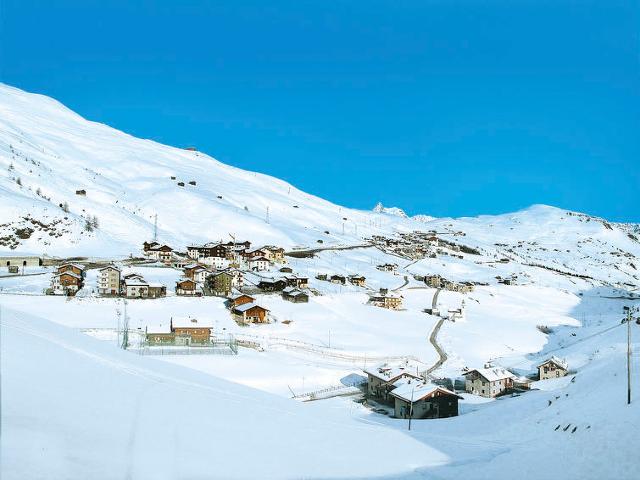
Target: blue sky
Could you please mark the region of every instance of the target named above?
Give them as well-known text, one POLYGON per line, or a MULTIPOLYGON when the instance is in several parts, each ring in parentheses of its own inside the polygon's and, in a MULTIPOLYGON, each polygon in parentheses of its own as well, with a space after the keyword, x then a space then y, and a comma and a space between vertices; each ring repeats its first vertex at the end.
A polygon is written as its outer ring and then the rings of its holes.
POLYGON ((2 0, 0 7, 0 78, 4 83, 55 97, 82 115, 139 136, 178 146, 195 146, 226 163, 278 176, 309 192, 355 208, 372 208, 377 201, 402 207, 410 213, 455 216, 513 211, 540 202, 621 220, 640 221, 640 133, 639 2, 597 1, 339 1, 326 2, 202 1, 60 1, 2 0))

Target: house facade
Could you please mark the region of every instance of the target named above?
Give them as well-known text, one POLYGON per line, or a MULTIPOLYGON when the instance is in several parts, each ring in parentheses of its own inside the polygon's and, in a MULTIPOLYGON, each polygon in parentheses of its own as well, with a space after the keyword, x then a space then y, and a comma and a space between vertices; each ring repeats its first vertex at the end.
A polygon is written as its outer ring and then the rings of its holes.
POLYGON ((51 292, 55 295, 64 295, 73 296, 83 287, 83 278, 84 277, 70 270, 61 273, 57 273, 52 276, 51 287, 51 292))
POLYGON ((202 291, 199 285, 194 281, 190 279, 185 279, 176 283, 176 294, 180 296, 202 296, 202 291))
POLYGON ((232 312, 239 320, 240 322, 245 324, 252 323, 268 323, 269 321, 268 314, 269 310, 254 303, 246 303, 232 308, 232 312))
POLYGON ((465 378, 465 391, 473 394, 491 398, 498 396, 507 392, 513 388, 513 382, 516 377, 512 373, 505 369, 500 367, 488 367, 486 368, 470 370, 464 374, 465 378))
POLYGON ((381 365, 363 370, 367 376, 367 396, 381 403, 390 403, 392 400, 389 395, 392 390, 396 388, 394 384, 402 379, 413 379, 418 380, 421 378, 417 366, 412 364, 406 363, 398 365, 391 365, 386 363, 381 365))
POLYGON ((112 265, 99 269, 98 276, 98 293, 101 295, 107 295, 116 296, 120 294, 121 271, 120 269, 112 265))
POLYGON ((282 298, 290 302, 297 303, 308 303, 309 299, 309 295, 307 293, 297 289, 293 287, 288 287, 282 291, 282 298))
POLYGON ((566 361, 557 357, 553 356, 538 366, 538 375, 540 380, 563 377, 567 375, 568 371, 568 365, 566 361))
POLYGON ((453 417, 458 415, 458 401, 461 397, 448 389, 419 380, 411 380, 403 382, 390 392, 390 396, 394 399, 394 414, 395 418, 407 419, 411 417, 413 419, 429 419, 453 417))

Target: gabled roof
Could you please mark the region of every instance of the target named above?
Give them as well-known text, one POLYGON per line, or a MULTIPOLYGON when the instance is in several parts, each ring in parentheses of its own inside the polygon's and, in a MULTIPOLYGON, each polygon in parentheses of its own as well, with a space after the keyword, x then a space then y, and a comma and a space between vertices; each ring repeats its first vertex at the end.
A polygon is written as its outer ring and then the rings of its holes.
POLYGON ((98 270, 101 271, 110 270, 114 270, 120 272, 121 272, 121 269, 113 265, 109 265, 104 267, 98 270))
POLYGON ((54 277, 60 277, 64 275, 69 276, 70 276, 79 280, 83 279, 82 278, 82 276, 72 271, 65 271, 67 272, 63 272, 54 274, 54 277))
POLYGON ((445 388, 422 380, 410 380, 412 379, 404 381, 389 393, 390 395, 406 401, 415 403, 416 402, 431 396, 439 391, 444 394, 459 397, 456 393, 445 388))
POLYGON ((265 311, 269 310, 256 304, 252 302, 250 303, 242 304, 242 305, 234 307, 233 311, 237 311, 243 313, 255 307, 256 307, 265 311))
POLYGON ((240 293, 232 296, 231 298, 231 300, 235 300, 239 298, 245 297, 249 298, 254 299, 254 297, 250 295, 244 293, 240 293))
POLYGON ((464 373, 465 376, 470 374, 476 372, 488 381, 491 382, 497 381, 509 378, 516 378, 516 376, 507 370, 501 367, 492 367, 490 368, 474 369, 464 373))
POLYGON ((125 287, 126 286, 149 286, 149 284, 141 277, 135 276, 137 277, 128 278, 124 280, 125 287))
POLYGON ((68 262, 59 266, 58 269, 62 268, 63 267, 71 266, 77 268, 82 271, 85 269, 85 266, 80 264, 68 262))
POLYGON ((307 293, 298 289, 294 287, 288 287, 283 290, 283 293, 287 295, 292 296, 308 295, 307 293))
POLYGON ((538 365, 538 368, 543 366, 549 363, 553 363, 557 366, 565 370, 568 370, 568 365, 566 361, 566 360, 560 358, 555 356, 552 356, 544 362, 538 365))
POLYGON ((249 260, 249 263, 253 262, 262 261, 266 262, 270 262, 267 258, 263 257, 259 257, 257 258, 251 258, 253 259, 249 260))
POLYGON ((418 365, 407 362, 402 364, 393 366, 387 363, 382 364, 375 367, 365 369, 364 372, 376 378, 385 382, 390 382, 392 383, 404 376, 409 376, 420 379, 417 366, 418 365))

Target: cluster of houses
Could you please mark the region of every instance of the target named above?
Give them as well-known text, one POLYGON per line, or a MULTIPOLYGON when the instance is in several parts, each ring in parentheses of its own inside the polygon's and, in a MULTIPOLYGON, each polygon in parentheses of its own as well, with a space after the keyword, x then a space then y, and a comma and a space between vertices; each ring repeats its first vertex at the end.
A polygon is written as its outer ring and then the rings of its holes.
POLYGON ((165 244, 161 244, 155 241, 150 242, 143 242, 143 252, 144 256, 148 258, 166 263, 170 263, 174 256, 173 249, 169 246, 165 244))
POLYGON ((380 288, 378 293, 373 294, 369 295, 369 304, 379 307, 394 310, 398 310, 402 308, 403 296, 393 293, 389 293, 388 289, 384 288, 380 288))
POLYGON ((85 268, 83 265, 76 263, 65 263, 57 267, 56 272, 52 275, 50 288, 47 292, 48 294, 57 295, 75 296, 78 291, 84 286, 85 274, 85 268))
POLYGON ((158 298, 166 296, 166 286, 160 283, 149 282, 145 280, 143 276, 136 273, 122 274, 121 269, 113 265, 109 265, 98 270, 98 293, 103 296, 122 296, 128 298, 158 298))
POLYGON ((458 401, 461 397, 449 389, 436 385, 425 379, 424 372, 419 372, 418 367, 408 361, 398 366, 393 366, 386 364, 363 370, 367 376, 367 397, 379 403, 394 407, 394 417, 399 418, 406 418, 423 419, 452 417, 458 415, 458 401))
MULTIPOLYGON (((451 417, 458 415, 458 400, 462 398, 454 391, 426 380, 425 373, 419 371, 417 364, 406 361, 399 365, 384 364, 363 370, 367 376, 367 397, 380 404, 394 407, 394 417, 399 418, 411 418, 422 419, 451 417)), ((517 376, 506 369, 486 364, 484 368, 469 370, 463 373, 465 380, 465 392, 489 398, 493 398, 516 391, 529 390, 532 379, 517 376)), ((562 377, 568 373, 568 366, 565 360, 553 356, 537 366, 539 380, 562 377)))
POLYGON ((430 287, 442 289, 460 293, 469 293, 473 291, 475 286, 472 282, 454 282, 446 279, 439 275, 433 274, 435 275, 427 275, 423 277, 424 283, 430 287))
POLYGON ((366 279, 364 276, 356 274, 345 275, 335 274, 331 275, 327 274, 317 274, 316 279, 324 281, 328 281, 335 284, 341 285, 345 285, 348 283, 360 287, 365 287, 366 283, 366 279))
POLYGON ((234 242, 215 242, 197 246, 189 246, 187 249, 187 256, 201 264, 215 267, 218 271, 229 267, 242 268, 251 271, 263 271, 268 270, 273 263, 284 263, 284 249, 280 247, 269 245, 255 249, 251 249, 251 242, 247 241, 241 242, 232 241, 234 242))
MULTIPOLYGON (((438 254, 445 255, 454 256, 458 258, 464 258, 459 252, 475 254, 479 253, 475 249, 449 241, 437 236, 439 234, 434 231, 426 232, 418 231, 398 233, 396 237, 388 237, 381 235, 374 235, 369 240, 382 251, 403 257, 409 259, 415 260, 425 258, 435 258, 438 254)), ((447 235, 465 235, 461 232, 447 232, 447 235)))

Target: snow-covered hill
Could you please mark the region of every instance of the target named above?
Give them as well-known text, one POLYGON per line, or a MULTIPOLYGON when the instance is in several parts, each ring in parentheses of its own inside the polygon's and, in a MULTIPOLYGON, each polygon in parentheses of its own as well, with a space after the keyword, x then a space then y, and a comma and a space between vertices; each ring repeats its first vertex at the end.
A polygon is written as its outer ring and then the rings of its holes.
POLYGON ((228 233, 260 243, 271 243, 289 247, 322 243, 350 243, 373 233, 414 228, 414 222, 342 207, 305 193, 278 179, 225 165, 202 153, 165 146, 152 141, 138 139, 104 125, 88 121, 52 99, 0 84, 0 195, 4 204, 0 214, 0 247, 53 254, 126 254, 138 250, 141 242, 151 237, 156 213, 160 240, 181 249, 188 243, 230 238, 228 233), (92 232, 85 231, 86 218, 98 220, 99 228, 92 232), (75 193, 84 189, 85 195, 75 193))

